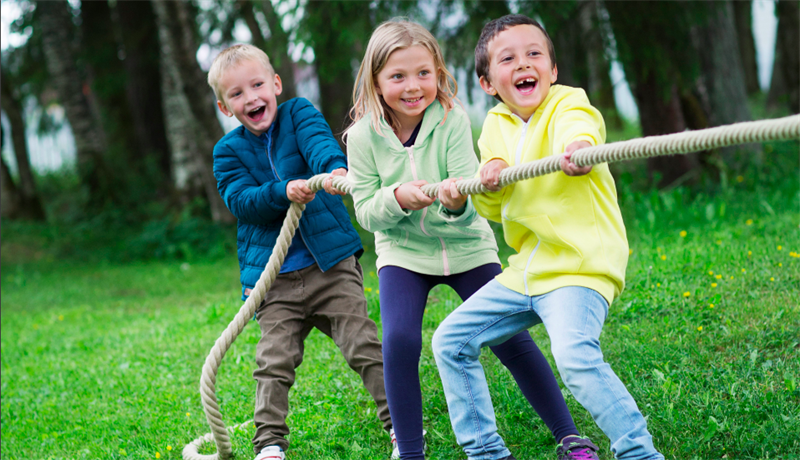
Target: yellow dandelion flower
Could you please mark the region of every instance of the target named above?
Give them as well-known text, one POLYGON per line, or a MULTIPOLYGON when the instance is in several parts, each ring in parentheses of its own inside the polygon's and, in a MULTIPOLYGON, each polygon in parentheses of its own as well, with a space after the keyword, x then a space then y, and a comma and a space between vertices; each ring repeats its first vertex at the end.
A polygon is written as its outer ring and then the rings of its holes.
POLYGON ((732 274, 729 279, 732 280, 734 279, 734 277, 732 274))
POLYGON ((770 277, 770 281, 775 281, 774 277, 770 277))
POLYGON ((380 291, 378 288, 376 291, 376 294, 379 294, 380 292, 380 291))
POLYGON ((158 452, 156 452, 155 457, 157 459, 161 458, 161 454, 158 452))
POLYGON ((365 287, 365 292, 372 292, 372 288, 368 288, 370 287, 366 288, 365 287))
POLYGON ((782 267, 782 263, 779 263, 778 266, 781 267, 782 267))
POLYGON ((746 225, 748 225, 748 226, 753 224, 753 219, 747 219, 746 221, 746 225))
POLYGON ((748 256, 752 256, 752 251, 748 251, 748 256))
POLYGON ((714 308, 714 304, 713 303, 709 305, 709 308, 712 309, 714 308))
POLYGON ((685 231, 681 231, 680 234, 681 237, 685 238, 687 236, 687 232, 685 231))
POLYGON ((376 276, 376 273, 374 271, 370 271, 369 276, 374 277, 376 276))
POLYGON ((171 451, 172 450, 172 446, 170 445, 169 445, 166 447, 167 451, 171 451))
POLYGON ((661 287, 661 283, 657 283, 657 287, 661 287))
POLYGON ((667 256, 666 255, 662 255, 660 256, 661 260, 666 260, 667 258, 667 256))
POLYGON ((717 283, 712 283, 711 286, 712 288, 716 288, 717 287, 717 283))
POLYGON ((746 269, 742 268, 741 271, 741 273, 746 273, 746 269))
POLYGON ((723 278, 722 277, 722 276, 723 275, 719 274, 714 278, 719 279, 723 278))
POLYGON ((782 246, 780 245, 778 245, 777 248, 778 251, 781 251, 782 250, 782 246))
POLYGON ((688 291, 687 291, 683 293, 683 297, 687 298, 691 296, 691 293, 688 291))
POLYGON ((58 318, 59 321, 63 321, 64 320, 64 316, 63 315, 59 315, 58 318))
POLYGON ((629 249, 629 255, 632 255, 633 251, 633 249, 629 249))
POLYGON ((190 417, 190 413, 188 411, 186 414, 187 417, 190 417))
POLYGON ((738 182, 740 183, 744 181, 744 177, 740 175, 739 174, 736 178, 737 182, 738 182))
POLYGON ((714 275, 714 272, 710 270, 709 270, 708 274, 710 275, 714 275))
POLYGON ((697 329, 697 331, 701 332, 703 330, 703 326, 698 326, 697 329))

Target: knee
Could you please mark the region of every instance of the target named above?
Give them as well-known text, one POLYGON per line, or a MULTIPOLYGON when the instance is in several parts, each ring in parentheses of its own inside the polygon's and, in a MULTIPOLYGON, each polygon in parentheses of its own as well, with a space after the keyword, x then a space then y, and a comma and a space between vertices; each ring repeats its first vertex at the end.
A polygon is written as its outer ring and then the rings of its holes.
POLYGON ((587 371, 603 364, 604 360, 598 341, 590 338, 577 338, 576 340, 566 341, 556 341, 552 342, 552 353, 558 369, 563 381, 566 386, 571 387, 578 384, 582 380, 581 376, 587 371))
POLYGON ((463 350, 461 350, 459 337, 449 328, 447 326, 446 322, 443 322, 434 333, 432 341, 432 348, 434 356, 437 362, 443 359, 450 359, 458 354, 461 354, 463 350))
POLYGON ((382 340, 385 353, 398 352, 420 354, 422 347, 422 340, 421 331, 414 332, 396 329, 384 330, 382 340))

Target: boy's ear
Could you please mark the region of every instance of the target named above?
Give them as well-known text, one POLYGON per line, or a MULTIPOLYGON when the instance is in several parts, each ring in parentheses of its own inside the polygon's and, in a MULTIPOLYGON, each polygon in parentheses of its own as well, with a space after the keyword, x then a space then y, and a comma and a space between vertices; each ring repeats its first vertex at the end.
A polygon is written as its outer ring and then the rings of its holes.
POLYGON ((276 97, 282 93, 282 82, 280 76, 276 73, 274 76, 275 92, 276 97))
POLYGON ((551 84, 556 82, 558 73, 557 65, 554 65, 552 70, 551 73, 552 73, 551 84))
POLYGON ((481 87, 488 95, 493 96, 493 97, 497 95, 497 91, 496 90, 491 83, 485 76, 481 76, 479 79, 479 83, 481 87))
POLYGON ((232 117, 233 113, 229 110, 223 102, 219 100, 217 100, 217 104, 219 109, 222 113, 228 117, 232 117))

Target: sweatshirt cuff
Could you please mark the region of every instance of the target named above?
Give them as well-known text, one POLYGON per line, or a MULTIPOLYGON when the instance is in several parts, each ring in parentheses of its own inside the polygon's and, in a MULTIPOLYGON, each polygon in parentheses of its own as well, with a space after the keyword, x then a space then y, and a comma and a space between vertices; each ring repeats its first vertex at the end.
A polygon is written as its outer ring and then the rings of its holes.
POLYGON ((468 197, 464 207, 456 211, 450 210, 440 203, 439 204, 438 214, 442 219, 451 224, 459 226, 465 226, 470 224, 474 218, 475 210, 470 197, 468 197))
POLYGON ((346 161, 337 158, 332 161, 327 165, 326 166, 325 171, 326 173, 330 173, 337 169, 343 168, 348 171, 348 166, 346 161))
POLYGON ((411 211, 402 209, 396 198, 394 193, 397 188, 403 184, 399 183, 399 182, 383 188, 381 190, 383 197, 384 206, 392 216, 402 216, 406 217, 411 215, 411 211))

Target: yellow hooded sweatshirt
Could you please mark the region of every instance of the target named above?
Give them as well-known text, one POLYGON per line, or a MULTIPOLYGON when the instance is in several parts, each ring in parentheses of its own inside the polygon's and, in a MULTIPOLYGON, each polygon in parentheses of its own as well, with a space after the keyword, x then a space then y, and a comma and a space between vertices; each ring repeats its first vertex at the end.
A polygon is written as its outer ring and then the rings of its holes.
MULTIPOLYGON (((478 213, 490 220, 502 223, 506 242, 518 253, 509 257, 508 267, 496 278, 502 285, 521 294, 536 296, 567 286, 581 286, 598 291, 610 304, 624 289, 625 270, 629 253, 625 229, 618 204, 614 181, 607 164, 595 165, 590 173, 583 176, 571 177, 559 172, 511 184, 500 191, 473 196, 473 203, 478 213)), ((554 84, 545 100, 526 123, 501 102, 488 113, 478 144, 481 155, 481 166, 494 159, 501 159, 513 166, 563 153, 570 142, 586 140, 593 145, 604 144, 606 135, 604 121, 599 111, 592 106, 583 90, 554 84)))

